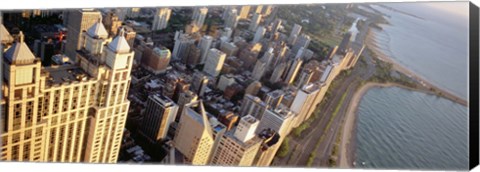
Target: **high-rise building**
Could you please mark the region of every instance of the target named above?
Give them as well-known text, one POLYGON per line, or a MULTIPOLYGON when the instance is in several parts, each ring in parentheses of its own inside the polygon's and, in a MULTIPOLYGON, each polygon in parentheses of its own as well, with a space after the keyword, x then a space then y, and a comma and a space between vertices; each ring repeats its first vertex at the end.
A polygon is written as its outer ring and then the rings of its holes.
POLYGON ((183 112, 184 107, 188 104, 194 102, 198 100, 198 97, 196 93, 191 91, 186 91, 182 93, 180 93, 179 98, 177 102, 177 103, 179 107, 178 112, 177 110, 177 115, 175 120, 178 122, 180 119, 180 117, 183 112))
POLYGON ((174 38, 175 42, 174 47, 172 53, 172 58, 175 59, 183 59, 187 57, 189 53, 189 47, 195 43, 195 40, 190 37, 190 35, 182 33, 177 31, 174 38))
POLYGON ((284 81, 286 82, 284 83, 290 84, 288 85, 292 84, 296 77, 301 66, 303 62, 302 59, 298 58, 294 59, 291 62, 290 69, 289 67, 288 73, 284 81))
POLYGON ((206 59, 205 64, 203 71, 210 75, 211 76, 215 77, 219 75, 224 63, 226 56, 226 54, 219 50, 215 48, 211 48, 213 49, 210 49, 206 59))
POLYGON ((166 75, 165 82, 165 83, 162 90, 163 91, 162 94, 169 97, 169 98, 174 99, 175 91, 178 89, 176 88, 179 82, 181 82, 182 79, 178 76, 173 73, 169 73, 166 75))
POLYGON ((270 107, 274 109, 276 109, 281 103, 285 93, 281 89, 277 89, 277 90, 272 91, 266 94, 264 98, 264 102, 270 107))
POLYGON ((128 8, 126 13, 126 17, 134 18, 139 17, 141 9, 139 8, 128 8))
POLYGON ((171 13, 171 9, 167 8, 158 8, 154 16, 154 20, 153 21, 151 30, 155 31, 157 30, 161 30, 166 28, 169 20, 170 20, 171 13))
POLYGON ((77 10, 68 11, 67 15, 66 26, 68 30, 67 35, 67 43, 65 49, 65 55, 75 60, 76 52, 77 50, 81 49, 80 37, 81 37, 83 31, 85 31, 98 21, 101 17, 101 13, 92 9, 81 9, 77 10))
POLYGON ((276 83, 276 82, 280 81, 281 77, 285 71, 287 66, 286 63, 282 63, 276 67, 275 68, 273 72, 269 81, 272 83, 276 83))
POLYGON ((236 28, 237 25, 239 20, 239 17, 236 9, 231 9, 228 13, 227 18, 225 20, 225 27, 234 28, 232 29, 236 28))
POLYGON ((205 20, 206 17, 208 12, 208 8, 204 7, 199 7, 201 8, 195 8, 192 16, 193 22, 196 25, 200 28, 202 28, 204 24, 205 20))
POLYGON ((264 27, 258 27, 258 28, 256 32, 252 41, 252 43, 256 43, 260 41, 262 38, 263 40, 264 34, 265 36, 266 28, 264 27))
POLYGON ((261 10, 261 13, 266 16, 270 15, 272 11, 273 8, 272 5, 266 5, 268 6, 264 6, 261 10))
POLYGON ((250 140, 255 137, 255 131, 258 126, 259 122, 256 118, 250 115, 245 115, 247 116, 243 116, 238 124, 234 133, 235 138, 243 142, 246 142, 250 140))
POLYGON ((299 35, 301 31, 302 28, 303 27, 297 24, 295 24, 292 29, 289 36, 288 40, 289 44, 293 44, 291 45, 295 44, 296 40, 296 39, 299 35))
POLYGON ((264 102, 258 97, 248 94, 246 94, 243 99, 239 115, 242 116, 250 115, 256 118, 261 119, 261 117, 267 108, 267 104, 264 102))
POLYGON ((102 21, 106 29, 110 36, 111 35, 117 35, 117 33, 122 24, 122 21, 120 20, 118 15, 112 12, 108 12, 105 17, 102 21))
POLYGON ((212 164, 219 165, 244 166, 251 166, 260 147, 262 142, 262 140, 256 136, 255 131, 259 123, 253 116, 248 115, 243 117, 242 117, 234 132, 231 130, 225 133, 221 140, 215 153, 212 160, 212 164))
POLYGON ((199 43, 198 44, 198 48, 200 48, 201 54, 200 63, 204 63, 209 50, 211 47, 213 39, 211 36, 205 35, 201 38, 201 39, 199 43))
POLYGON ((221 75, 217 85, 217 88, 223 91, 225 91, 226 87, 230 86, 231 85, 236 83, 234 76, 231 74, 223 74, 225 75, 221 75))
POLYGON ((195 93, 197 93, 198 96, 202 97, 207 87, 208 83, 208 77, 203 74, 203 73, 199 71, 195 71, 195 73, 193 75, 193 79, 192 88, 195 93))
POLYGON ((311 115, 312 110, 309 109, 314 108, 312 109, 316 108, 317 102, 314 102, 316 97, 320 90, 320 87, 317 85, 312 83, 307 85, 306 85, 301 89, 298 90, 295 98, 290 108, 292 111, 298 114, 298 116, 294 125, 294 128, 298 126, 303 122, 308 119, 311 115))
POLYGON ((221 111, 218 118, 220 122, 226 126, 226 130, 228 131, 233 128, 236 123, 237 123, 238 119, 238 115, 235 115, 233 112, 229 111, 221 111))
POLYGON ((268 128, 263 130, 258 133, 258 137, 263 140, 262 145, 259 150, 254 161, 253 167, 254 166, 261 166, 259 167, 266 166, 270 166, 270 165, 273 160, 278 149, 281 144, 279 141, 281 139, 279 134, 274 130, 272 129, 268 128))
POLYGON ((247 19, 248 17, 248 13, 249 15, 250 9, 251 7, 247 5, 243 6, 241 6, 240 13, 240 19, 247 19))
POLYGON ((280 136, 281 137, 286 137, 290 132, 292 128, 292 123, 296 115, 295 113, 289 110, 289 108, 282 105, 280 105, 280 106, 274 109, 267 109, 263 115, 260 119, 260 123, 258 127, 257 128, 256 133, 258 133, 265 129, 269 128, 272 129, 277 132, 280 136))
POLYGON ((229 12, 233 9, 235 9, 236 11, 235 6, 224 6, 224 9, 222 15, 222 19, 225 20, 228 18, 229 14, 229 12))
POLYGON ((170 50, 164 47, 159 48, 154 46, 153 50, 151 47, 146 47, 143 53, 142 61, 142 65, 148 70, 156 74, 162 73, 165 72, 169 64, 171 57, 171 55, 170 50))
POLYGON ((266 66, 267 64, 263 58, 259 60, 257 60, 257 61, 252 72, 252 78, 257 81, 259 81, 263 76, 267 66, 266 66))
POLYGON ((272 28, 272 33, 274 33, 278 32, 279 29, 282 24, 282 20, 277 18, 273 23, 272 28))
POLYGON ((134 47, 134 43, 136 35, 136 33, 133 28, 125 25, 120 28, 120 29, 124 29, 125 31, 125 35, 124 35, 130 47, 134 47))
POLYGON ((226 41, 230 41, 231 37, 232 37, 233 31, 231 27, 225 27, 222 32, 221 34, 221 38, 224 37, 228 38, 227 39, 226 41))
POLYGON ((207 113, 204 108, 202 101, 198 101, 185 105, 183 110, 174 139, 174 145, 176 149, 184 155, 186 161, 194 165, 205 165, 209 163, 212 155, 215 150, 215 132, 217 128, 212 127, 212 122, 207 118, 207 113))
POLYGON ((41 63, 32 53, 23 41, 23 34, 19 33, 19 40, 4 53, 5 61, 3 92, 5 96, 1 102, 4 110, 2 114, 1 137, 3 142, 1 160, 12 161, 69 162, 116 163, 129 105, 129 102, 126 97, 130 76, 133 54, 123 36, 119 35, 103 49, 103 53, 96 54, 90 53, 82 53, 105 45, 99 38, 105 36, 101 32, 91 33, 82 34, 88 37, 77 57, 79 64, 65 67, 41 67, 41 63), (105 62, 100 60, 99 54, 105 58, 105 62))
POLYGON ((299 88, 301 88, 306 85, 310 83, 312 79, 314 73, 313 72, 311 69, 303 69, 300 74, 299 78, 296 83, 295 85, 299 88))
POLYGON ((250 31, 256 31, 258 27, 262 17, 263 16, 259 13, 254 13, 254 14, 250 23, 249 28, 250 31))
POLYGON ((261 14, 263 9, 263 5, 257 5, 255 11, 256 13, 260 13, 261 14))
POLYGON ((261 82, 257 81, 253 81, 246 89, 245 91, 245 95, 249 94, 255 96, 256 96, 262 86, 261 82))
POLYGON ((274 51, 273 53, 274 49, 273 48, 269 48, 264 54, 262 57, 262 58, 266 63, 266 69, 264 70, 268 70, 272 68, 273 66, 271 65, 273 65, 272 61, 273 63, 274 51))
POLYGON ((234 56, 236 55, 239 49, 233 42, 222 42, 220 48, 221 51, 225 53, 227 57, 234 56))
POLYGON ((142 123, 139 127, 139 133, 148 139, 151 143, 155 143, 163 140, 166 138, 168 129, 169 129, 171 123, 175 120, 177 113, 179 107, 169 98, 164 96, 160 94, 150 95, 146 104, 147 104, 144 112, 143 117, 142 123))
POLYGON ((307 49, 311 40, 309 36, 305 34, 301 34, 297 39, 295 42, 295 43, 292 49, 292 53, 296 54, 301 48, 307 49))

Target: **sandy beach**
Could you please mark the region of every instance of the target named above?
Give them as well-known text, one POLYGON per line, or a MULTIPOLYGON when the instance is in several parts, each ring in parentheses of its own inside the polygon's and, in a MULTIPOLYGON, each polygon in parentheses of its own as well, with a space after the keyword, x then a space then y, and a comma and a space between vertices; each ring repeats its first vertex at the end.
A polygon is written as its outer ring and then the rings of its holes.
POLYGON ((364 85, 356 92, 352 98, 348 107, 345 121, 343 125, 340 148, 340 155, 339 168, 352 168, 353 157, 352 157, 354 153, 352 148, 354 148, 352 144, 352 138, 355 133, 354 131, 355 127, 356 117, 358 106, 363 95, 370 89, 374 87, 386 87, 397 86, 396 84, 388 83, 373 83, 369 82, 364 85))
POLYGON ((375 83, 369 82, 362 86, 357 90, 352 98, 348 107, 345 118, 342 131, 340 148, 339 165, 340 168, 352 168, 353 166, 355 151, 355 144, 353 139, 355 135, 356 123, 356 115, 358 110, 358 106, 364 94, 370 89, 376 87, 390 87, 394 86, 415 91, 419 91, 431 94, 434 94, 428 89, 432 88, 437 90, 441 92, 444 97, 463 105, 468 107, 468 102, 465 100, 441 88, 437 87, 408 69, 400 65, 395 61, 389 57, 385 55, 382 51, 376 44, 375 36, 370 29, 367 33, 365 44, 366 43, 368 48, 374 52, 376 56, 373 58, 378 58, 383 61, 391 63, 393 67, 393 69, 408 75, 415 79, 424 83, 425 89, 415 89, 398 84, 394 83, 375 83))

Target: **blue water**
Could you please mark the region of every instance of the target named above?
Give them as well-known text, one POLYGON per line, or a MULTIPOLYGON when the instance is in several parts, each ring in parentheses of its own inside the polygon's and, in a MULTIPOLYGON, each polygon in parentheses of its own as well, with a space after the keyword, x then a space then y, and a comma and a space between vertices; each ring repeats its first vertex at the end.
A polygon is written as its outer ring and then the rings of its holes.
MULTIPOLYGON (((392 88, 374 88, 367 92, 359 104, 356 143, 356 163, 358 168, 409 169, 464 170, 468 170, 468 108, 445 99, 435 96, 394 87, 392 88)), ((423 3, 396 3, 387 5, 414 15, 407 15, 389 10, 378 6, 374 7, 390 16, 389 21, 391 25, 384 25, 383 31, 378 31, 376 40, 383 52, 402 65, 438 86, 466 99, 468 95, 467 89, 468 85, 468 21, 465 17, 432 7, 423 3)), ((465 11, 468 12, 468 5, 459 4, 465 7, 465 11)), ((464 2, 454 2, 469 4, 464 2)))

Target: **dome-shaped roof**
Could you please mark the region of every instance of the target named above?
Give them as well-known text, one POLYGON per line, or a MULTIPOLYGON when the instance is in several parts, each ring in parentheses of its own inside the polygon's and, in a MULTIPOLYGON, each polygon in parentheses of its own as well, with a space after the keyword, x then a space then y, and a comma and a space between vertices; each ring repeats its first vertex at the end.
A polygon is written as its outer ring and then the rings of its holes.
POLYGON ((31 51, 28 47, 23 41, 24 37, 23 33, 21 31, 19 34, 19 40, 10 47, 4 54, 5 58, 12 64, 28 64, 32 63, 35 59, 35 57, 31 51))
POLYGON ((87 34, 92 37, 105 38, 109 37, 108 36, 108 33, 100 19, 99 18, 98 22, 97 22, 93 25, 87 30, 87 34))
POLYGON ((113 51, 117 53, 126 53, 130 52, 130 47, 125 37, 124 36, 124 28, 122 28, 119 33, 112 41, 112 42, 108 44, 108 47, 113 51))

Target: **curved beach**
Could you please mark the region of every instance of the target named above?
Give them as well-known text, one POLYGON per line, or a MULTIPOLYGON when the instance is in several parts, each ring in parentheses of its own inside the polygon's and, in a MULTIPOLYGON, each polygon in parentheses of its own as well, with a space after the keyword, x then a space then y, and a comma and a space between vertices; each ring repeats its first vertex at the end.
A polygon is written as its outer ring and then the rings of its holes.
POLYGON ((356 126, 356 116, 359 103, 364 94, 370 89, 376 87, 387 87, 396 86, 396 84, 390 83, 377 83, 369 82, 362 86, 354 95, 348 106, 347 112, 343 126, 341 138, 340 150, 340 155, 339 168, 351 168, 352 166, 354 151, 351 137, 355 134, 354 130, 356 126))

